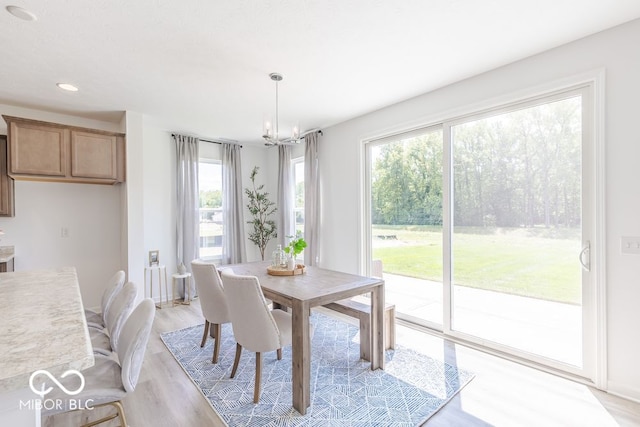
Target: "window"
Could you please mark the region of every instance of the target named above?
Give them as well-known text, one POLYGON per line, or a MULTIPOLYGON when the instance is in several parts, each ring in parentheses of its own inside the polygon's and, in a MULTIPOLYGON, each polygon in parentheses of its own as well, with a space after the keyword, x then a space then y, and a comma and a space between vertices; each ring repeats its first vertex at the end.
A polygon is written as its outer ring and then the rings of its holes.
POLYGON ((304 171, 304 157, 300 157, 292 160, 292 164, 294 173, 295 193, 294 213, 295 217, 295 226, 296 232, 304 233, 304 216, 305 206, 304 171))
POLYGON ((222 171, 221 162, 217 160, 205 159, 201 159, 199 165, 199 204, 200 222, 199 226, 200 254, 200 258, 220 259, 222 255, 222 241, 223 229, 222 206, 222 171))

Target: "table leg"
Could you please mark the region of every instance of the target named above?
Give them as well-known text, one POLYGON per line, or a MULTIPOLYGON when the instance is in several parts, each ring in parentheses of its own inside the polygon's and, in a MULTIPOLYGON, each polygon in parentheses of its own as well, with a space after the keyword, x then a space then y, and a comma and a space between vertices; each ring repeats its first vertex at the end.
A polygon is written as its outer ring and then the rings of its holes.
POLYGON ((175 298, 176 292, 176 283, 177 279, 174 277, 172 277, 172 292, 171 296, 172 302, 172 307, 175 307, 176 305, 176 296, 175 298))
POLYGON ((297 301, 293 301, 292 308, 292 380, 293 406, 300 414, 305 415, 306 411, 310 404, 310 340, 309 317, 309 308, 308 303, 297 301))
POLYGON ((163 267, 164 277, 165 292, 166 298, 166 303, 168 306, 169 302, 169 298, 168 287, 167 276, 166 267, 163 267))
POLYGON ((157 268, 158 280, 159 300, 159 307, 162 308, 163 299, 162 284, 161 269, 159 268, 157 268))
POLYGON ((190 291, 191 291, 191 275, 189 275, 189 276, 183 279, 184 289, 184 293, 185 297, 183 301, 183 304, 188 305, 190 305, 191 299, 192 299, 190 291))
MULTIPOLYGON (((159 293, 159 298, 160 296, 159 303, 156 305, 154 300, 155 308, 162 309, 162 286, 161 288, 162 283, 161 282, 160 271, 161 270, 157 269, 158 273, 159 293)), ((154 282, 153 277, 154 277, 153 273, 154 269, 150 269, 149 271, 150 281, 150 294, 153 301, 153 290, 154 282)))
MULTIPOLYGON (((145 296, 146 298, 147 288, 147 273, 148 271, 146 267, 145 266, 144 275, 144 288, 145 296)), ((149 296, 152 300, 153 298, 152 289, 150 289, 149 292, 150 292, 149 296)))
POLYGON ((385 358, 384 339, 384 310, 385 306, 384 293, 384 282, 381 282, 381 284, 373 289, 371 293, 371 370, 384 369, 385 358))

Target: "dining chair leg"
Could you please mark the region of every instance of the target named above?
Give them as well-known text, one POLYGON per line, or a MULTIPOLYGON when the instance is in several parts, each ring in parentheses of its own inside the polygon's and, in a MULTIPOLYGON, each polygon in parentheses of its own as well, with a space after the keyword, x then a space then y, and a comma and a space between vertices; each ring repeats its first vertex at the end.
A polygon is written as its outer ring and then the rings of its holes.
POLYGON ((258 403, 259 402, 261 383, 261 369, 262 365, 261 354, 262 353, 258 352, 256 354, 256 371, 254 391, 254 403, 258 403))
POLYGON ((280 360, 282 359, 282 348, 278 348, 277 351, 277 359, 280 360))
POLYGON ((203 336, 201 343, 201 347, 204 347, 205 343, 206 343, 207 337, 209 330, 210 322, 205 319, 204 327, 204 331, 203 336))
POLYGON ((113 406, 115 406, 119 415, 121 422, 121 427, 128 427, 128 424, 125 415, 123 407, 120 401, 115 401, 117 402, 113 402, 113 406))
POLYGON ((116 413, 108 415, 98 420, 93 421, 82 425, 79 427, 92 427, 106 422, 119 417, 121 427, 126 427, 128 426, 122 405, 120 401, 111 402, 99 405, 96 405, 92 408, 99 408, 105 406, 112 406, 116 408, 116 413))
POLYGON ((214 347, 213 357, 212 361, 213 365, 218 363, 219 351, 220 347, 221 329, 221 324, 212 324, 215 332, 214 347))
POLYGON ((236 345, 236 349, 235 358, 230 378, 234 378, 239 363, 240 357, 242 351, 242 347, 238 342, 236 345))

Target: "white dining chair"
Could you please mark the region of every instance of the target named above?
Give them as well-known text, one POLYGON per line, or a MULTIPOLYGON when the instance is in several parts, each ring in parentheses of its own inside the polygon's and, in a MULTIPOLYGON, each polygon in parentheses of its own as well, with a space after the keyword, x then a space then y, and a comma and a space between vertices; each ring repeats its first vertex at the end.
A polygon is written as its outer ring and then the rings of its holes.
POLYGON ((193 276, 200 301, 201 310, 205 319, 203 335, 200 347, 204 347, 209 333, 210 325, 213 329, 212 336, 214 340, 214 345, 212 363, 216 364, 218 361, 221 339, 221 326, 222 324, 231 322, 226 300, 223 284, 215 264, 199 260, 193 260, 191 264, 193 276))
MULTIPOLYGON (((155 314, 155 305, 152 299, 146 298, 138 305, 127 319, 120 334, 120 344, 117 351, 119 362, 107 357, 99 355, 95 357, 95 365, 81 372, 85 380, 84 387, 77 395, 66 395, 57 385, 53 385, 54 391, 46 398, 55 401, 57 405, 51 405, 43 410, 42 415, 46 416, 64 412, 94 408, 110 405, 116 409, 116 413, 83 425, 88 427, 103 423, 118 417, 120 426, 127 427, 127 423, 121 401, 127 394, 133 392, 137 384, 155 314)), ((60 380, 67 390, 77 390, 78 377, 72 375, 60 380)))
POLYGON ((236 275, 228 268, 222 270, 221 274, 230 315, 233 332, 236 340, 236 349, 235 358, 231 374, 231 378, 235 377, 243 347, 256 353, 256 367, 254 393, 254 403, 258 403, 260 395, 262 362, 261 353, 276 350, 278 360, 282 359, 282 347, 292 344, 292 333, 291 314, 279 309, 271 310, 263 294, 257 277, 236 275))
POLYGON ((125 272, 121 270, 115 273, 108 281, 105 289, 102 295, 101 302, 101 313, 86 309, 84 311, 87 323, 96 327, 105 327, 104 316, 117 293, 121 290, 125 282, 125 272))
POLYGON ((127 282, 113 299, 105 315, 105 327, 101 329, 90 327, 88 328, 94 353, 99 353, 110 357, 115 351, 117 353, 119 337, 125 322, 134 308, 135 301, 137 294, 137 288, 135 284, 131 282, 127 282))

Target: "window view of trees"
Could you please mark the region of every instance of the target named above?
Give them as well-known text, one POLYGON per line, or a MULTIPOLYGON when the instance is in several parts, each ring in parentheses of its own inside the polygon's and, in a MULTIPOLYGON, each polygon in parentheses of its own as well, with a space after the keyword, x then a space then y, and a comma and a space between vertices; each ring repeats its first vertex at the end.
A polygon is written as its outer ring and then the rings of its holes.
MULTIPOLYGON (((575 227, 580 225, 580 179, 581 109, 580 98, 576 97, 528 109, 461 124, 452 128, 454 159, 454 224, 464 226, 531 227, 538 225, 549 227, 575 227)), ((442 132, 432 132, 421 136, 386 144, 375 148, 372 172, 372 220, 375 225, 442 225, 442 132)))
POLYGON ((200 190, 200 195, 199 200, 200 204, 199 208, 218 208, 222 206, 222 190, 200 190))
POLYGON ((442 132, 440 131, 387 144, 374 148, 374 162, 372 170, 372 219, 374 224, 385 225, 442 225, 442 132))
MULTIPOLYGON (((578 304, 581 300, 579 268, 575 261, 581 242, 581 180, 582 108, 580 95, 510 112, 501 113, 451 126, 452 174, 454 284, 578 304)), ((443 175, 443 131, 432 129, 427 133, 377 145, 371 148, 371 210, 374 259, 382 259, 385 272, 442 283, 443 175)))
POLYGON ((452 128, 454 159, 454 224, 464 226, 531 227, 537 226, 552 227, 577 227, 580 223, 581 155, 581 107, 580 96, 526 109, 458 125, 452 128))

